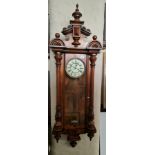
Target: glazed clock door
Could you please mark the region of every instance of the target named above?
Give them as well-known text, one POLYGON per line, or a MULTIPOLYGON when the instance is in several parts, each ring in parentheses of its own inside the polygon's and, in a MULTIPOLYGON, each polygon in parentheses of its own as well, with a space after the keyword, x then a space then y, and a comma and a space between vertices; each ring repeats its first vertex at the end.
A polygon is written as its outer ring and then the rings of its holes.
POLYGON ((86 56, 84 55, 82 56, 78 54, 73 54, 75 55, 70 54, 66 54, 65 57, 65 64, 64 86, 63 95, 64 93, 64 104, 63 102, 64 108, 64 128, 65 130, 70 129, 81 129, 81 130, 85 128, 85 109, 86 103, 85 99, 86 91, 86 56))

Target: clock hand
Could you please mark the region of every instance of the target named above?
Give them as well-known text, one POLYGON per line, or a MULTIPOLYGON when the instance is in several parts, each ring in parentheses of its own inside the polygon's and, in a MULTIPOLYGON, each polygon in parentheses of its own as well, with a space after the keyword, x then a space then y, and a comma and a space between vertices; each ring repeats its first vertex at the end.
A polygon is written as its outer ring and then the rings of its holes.
POLYGON ((75 70, 76 69, 73 65, 72 63, 71 68, 72 66, 75 70))

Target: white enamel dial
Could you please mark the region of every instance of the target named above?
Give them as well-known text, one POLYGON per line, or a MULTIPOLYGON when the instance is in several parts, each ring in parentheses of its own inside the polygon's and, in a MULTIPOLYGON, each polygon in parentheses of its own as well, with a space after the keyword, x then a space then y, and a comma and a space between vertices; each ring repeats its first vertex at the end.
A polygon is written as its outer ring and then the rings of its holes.
POLYGON ((83 75, 85 71, 85 67, 83 61, 82 61, 79 59, 75 58, 70 60, 69 61, 66 66, 66 72, 69 76, 73 78, 77 78, 83 75))

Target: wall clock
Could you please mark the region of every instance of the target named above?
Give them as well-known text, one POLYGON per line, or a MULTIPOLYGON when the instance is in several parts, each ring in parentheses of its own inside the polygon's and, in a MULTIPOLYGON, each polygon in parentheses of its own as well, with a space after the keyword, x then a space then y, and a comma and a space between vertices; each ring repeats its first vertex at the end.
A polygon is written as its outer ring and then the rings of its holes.
POLYGON ((77 3, 75 12, 71 15, 74 17, 74 20, 70 20, 70 25, 63 28, 62 33, 65 37, 65 40, 60 39, 60 34, 56 33, 54 39, 50 41, 49 46, 50 50, 55 53, 56 67, 56 82, 57 88, 56 105, 55 124, 52 132, 58 142, 61 137, 61 134, 67 134, 67 139, 70 143, 72 147, 75 147, 77 143, 80 139, 80 134, 87 134, 91 141, 92 137, 93 138, 96 131, 94 120, 94 105, 95 107, 94 98, 94 84, 95 64, 97 57, 96 57, 100 52, 102 48, 101 43, 97 40, 97 36, 93 36, 93 41, 86 41, 86 38, 91 35, 91 31, 84 26, 83 27, 84 21, 79 20, 82 15, 80 12, 77 3))

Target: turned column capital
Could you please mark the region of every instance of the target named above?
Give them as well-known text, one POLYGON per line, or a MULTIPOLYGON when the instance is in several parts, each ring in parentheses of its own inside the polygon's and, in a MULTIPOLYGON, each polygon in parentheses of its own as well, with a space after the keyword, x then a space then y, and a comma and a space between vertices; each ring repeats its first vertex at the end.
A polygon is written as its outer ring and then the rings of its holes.
POLYGON ((62 55, 62 53, 60 52, 55 52, 55 55, 56 65, 61 65, 62 55))
POLYGON ((90 60, 91 64, 89 65, 94 66, 95 66, 95 63, 97 59, 96 54, 92 54, 90 56, 90 60))

